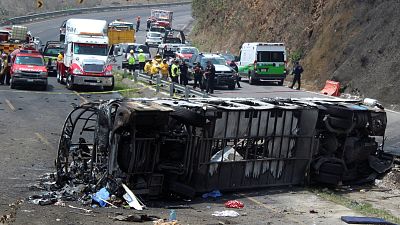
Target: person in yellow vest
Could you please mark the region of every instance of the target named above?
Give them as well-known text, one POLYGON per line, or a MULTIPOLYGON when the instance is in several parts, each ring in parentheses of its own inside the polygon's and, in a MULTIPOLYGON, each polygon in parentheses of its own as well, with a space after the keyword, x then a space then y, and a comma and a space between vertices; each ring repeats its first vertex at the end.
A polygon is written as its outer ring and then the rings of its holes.
POLYGON ((146 62, 146 55, 144 54, 142 49, 139 49, 138 59, 139 63, 139 71, 142 72, 144 71, 144 69, 146 62))
POLYGON ((177 83, 179 83, 180 70, 179 65, 179 60, 175 60, 171 67, 171 74, 170 74, 172 82, 177 83))
POLYGON ((164 59, 162 63, 160 65, 160 70, 162 77, 163 80, 168 80, 169 72, 169 65, 168 65, 166 60, 164 59))
POLYGON ((57 60, 58 62, 62 62, 64 57, 63 54, 63 52, 59 52, 58 57, 57 55, 57 60))
POLYGON ((130 73, 136 72, 135 71, 135 63, 136 61, 134 55, 134 51, 132 50, 130 50, 130 54, 127 57, 128 65, 128 69, 130 73))
POLYGON ((151 75, 152 61, 150 60, 148 60, 144 67, 144 71, 147 75, 151 75))

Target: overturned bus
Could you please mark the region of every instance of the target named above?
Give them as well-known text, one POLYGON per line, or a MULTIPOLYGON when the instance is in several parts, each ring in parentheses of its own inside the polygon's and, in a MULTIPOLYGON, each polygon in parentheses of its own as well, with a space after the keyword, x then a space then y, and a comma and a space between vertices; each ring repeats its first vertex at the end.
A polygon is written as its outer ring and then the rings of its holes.
POLYGON ((248 99, 199 98, 186 100, 168 99, 126 99, 84 104, 76 108, 68 115, 63 128, 56 161, 58 182, 90 183, 98 187, 107 183, 126 182, 137 194, 159 195, 163 193, 171 192, 187 196, 216 189, 228 191, 232 190, 289 185, 304 185, 314 182, 333 184, 368 182, 390 171, 394 157, 383 152, 383 146, 386 124, 386 113, 382 108, 364 106, 360 101, 340 101, 329 99, 248 99))

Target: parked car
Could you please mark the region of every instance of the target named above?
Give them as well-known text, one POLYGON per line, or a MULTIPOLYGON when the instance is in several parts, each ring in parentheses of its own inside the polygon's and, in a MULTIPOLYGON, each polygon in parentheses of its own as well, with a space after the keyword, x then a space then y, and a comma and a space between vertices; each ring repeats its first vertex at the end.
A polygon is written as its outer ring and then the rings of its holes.
POLYGON ((44 59, 41 53, 35 50, 28 49, 30 50, 17 49, 11 53, 11 66, 10 73, 11 77, 10 84, 11 89, 15 89, 17 85, 18 86, 23 86, 38 87, 42 90, 46 90, 48 82, 48 74, 44 59))
POLYGON ((189 62, 190 73, 192 74, 192 68, 199 62, 204 69, 207 65, 207 61, 211 61, 214 64, 216 72, 215 77, 215 86, 228 86, 229 89, 234 89, 235 87, 235 83, 236 79, 234 70, 226 64, 225 59, 219 55, 217 54, 205 54, 201 53, 199 54, 193 55, 189 62))
POLYGON ((162 43, 163 35, 161 33, 157 32, 147 32, 145 44, 149 47, 157 47, 162 43))
POLYGON ((188 61, 189 61, 191 57, 195 54, 199 54, 199 50, 195 47, 183 46, 185 47, 179 47, 176 52, 175 55, 176 58, 181 60, 188 61))
POLYGON ((232 61, 234 62, 238 61, 236 60, 239 58, 234 55, 229 53, 221 53, 223 54, 219 54, 226 60, 227 65, 229 65, 232 61))

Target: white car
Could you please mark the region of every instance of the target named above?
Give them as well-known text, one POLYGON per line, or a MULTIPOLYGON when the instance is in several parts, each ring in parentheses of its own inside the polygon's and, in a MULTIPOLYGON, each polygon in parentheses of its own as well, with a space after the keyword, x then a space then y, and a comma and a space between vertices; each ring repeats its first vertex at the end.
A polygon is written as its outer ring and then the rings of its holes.
POLYGON ((145 44, 150 47, 158 47, 162 42, 163 37, 161 33, 157 32, 147 32, 145 44))

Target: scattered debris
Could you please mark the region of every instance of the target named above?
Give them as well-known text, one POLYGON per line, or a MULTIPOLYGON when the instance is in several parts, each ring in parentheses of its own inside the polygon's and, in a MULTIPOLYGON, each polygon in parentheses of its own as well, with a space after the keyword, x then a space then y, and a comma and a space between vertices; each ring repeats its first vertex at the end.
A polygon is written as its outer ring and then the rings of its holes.
POLYGON ((122 184, 123 187, 126 192, 127 193, 123 195, 123 198, 126 200, 130 207, 131 207, 137 210, 143 210, 144 206, 144 204, 140 202, 140 201, 128 187, 124 184, 122 184))
POLYGON ((226 210, 224 211, 215 211, 211 214, 214 216, 219 217, 237 217, 241 215, 237 212, 233 210, 226 210))
POLYGON ((222 193, 218 190, 213 190, 212 192, 206 193, 202 195, 202 198, 206 199, 206 198, 210 197, 215 198, 222 197, 222 193))
POLYGON ((172 209, 171 208, 169 216, 169 220, 170 222, 175 221, 177 220, 176 211, 172 209))
POLYGON ((102 188, 92 196, 92 200, 96 202, 102 207, 103 207, 107 206, 107 202, 105 201, 109 200, 110 196, 110 194, 106 188, 102 188))
POLYGON ((365 217, 347 216, 343 216, 340 219, 348 224, 372 224, 391 225, 396 225, 396 224, 389 222, 381 218, 371 217, 365 217))
POLYGON ((178 221, 170 221, 166 222, 165 220, 161 219, 160 219, 156 221, 153 221, 154 224, 152 225, 179 225, 178 221))
POLYGON ((243 208, 244 206, 244 205, 241 201, 235 200, 231 200, 229 201, 228 201, 224 204, 226 208, 243 208))
POLYGON ((9 204, 10 209, 8 213, 9 214, 2 215, 0 218, 0 223, 7 224, 15 222, 17 211, 20 207, 20 205, 25 201, 21 200, 17 200, 16 202, 9 204))
POLYGON ((70 205, 68 205, 69 208, 81 210, 85 212, 86 213, 91 213, 92 211, 93 210, 83 208, 77 207, 70 205))
POLYGON ((109 217, 112 219, 118 221, 136 222, 142 222, 151 221, 155 221, 159 219, 158 217, 154 216, 149 216, 144 214, 142 215, 128 215, 126 216, 122 215, 118 215, 114 217, 109 217))
POLYGON ((308 212, 312 214, 317 214, 319 212, 313 209, 312 209, 308 212))

